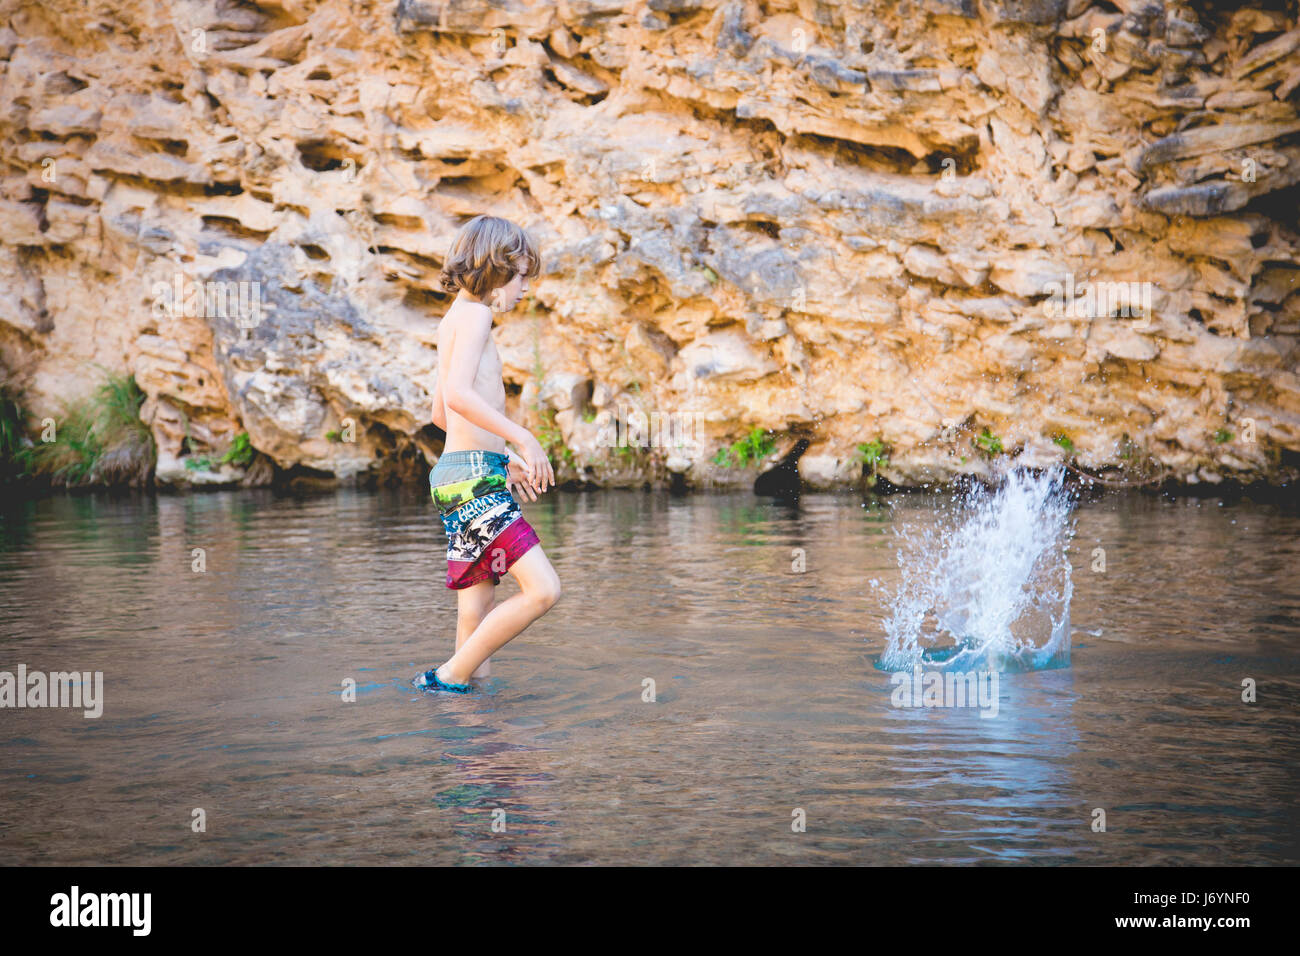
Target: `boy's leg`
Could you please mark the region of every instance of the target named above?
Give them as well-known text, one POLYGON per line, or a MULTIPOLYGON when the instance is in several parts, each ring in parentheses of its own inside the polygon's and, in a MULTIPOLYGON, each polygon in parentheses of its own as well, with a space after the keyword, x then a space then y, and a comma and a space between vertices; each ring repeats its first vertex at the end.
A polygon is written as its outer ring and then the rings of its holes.
POLYGON ((540 544, 530 549, 510 567, 509 571, 515 578, 522 591, 489 610, 470 637, 460 644, 455 655, 437 670, 438 679, 451 683, 467 683, 474 671, 494 653, 524 630, 558 601, 561 591, 559 579, 540 544))
MULTIPOLYGON (((495 599, 495 583, 489 579, 458 590, 458 608, 456 650, 458 650, 477 628, 482 620, 491 609, 495 599)), ((490 676, 490 657, 478 667, 473 674, 473 678, 485 678, 490 676)))

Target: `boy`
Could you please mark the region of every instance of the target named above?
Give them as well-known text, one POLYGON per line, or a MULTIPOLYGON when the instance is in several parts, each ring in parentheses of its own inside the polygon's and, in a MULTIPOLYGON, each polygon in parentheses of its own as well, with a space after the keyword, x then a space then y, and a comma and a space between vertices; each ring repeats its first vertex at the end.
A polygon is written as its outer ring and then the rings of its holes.
POLYGON ((466 223, 456 236, 439 280, 443 290, 458 294, 438 327, 438 378, 433 398, 432 421, 446 432, 445 449, 430 473, 431 492, 449 536, 447 587, 458 590, 457 650, 449 660, 414 679, 419 687, 468 692, 470 677, 488 677, 490 656, 552 607, 561 595, 559 579, 511 493, 520 487, 533 500, 555 482, 553 469, 536 437, 504 416, 505 398, 501 361, 490 335, 494 314, 510 311, 527 290, 527 280, 541 272, 536 246, 520 227, 504 219, 480 215, 466 223), (513 574, 522 591, 494 608, 495 585, 506 570, 513 574), (522 458, 505 448, 507 440, 521 452, 522 458))

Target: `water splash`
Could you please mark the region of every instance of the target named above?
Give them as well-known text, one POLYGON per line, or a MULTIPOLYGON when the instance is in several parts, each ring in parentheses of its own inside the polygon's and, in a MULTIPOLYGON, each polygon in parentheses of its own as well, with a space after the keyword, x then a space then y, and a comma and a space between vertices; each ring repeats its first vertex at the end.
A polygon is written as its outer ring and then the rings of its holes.
POLYGON ((1020 671, 1069 666, 1071 569, 1065 550, 1073 535, 1072 504, 1063 487, 1064 470, 1057 466, 1037 476, 1020 468, 1011 471, 997 490, 979 489, 953 500, 958 507, 941 515, 939 522, 898 528, 901 581, 896 592, 885 597, 893 611, 884 626, 889 641, 876 667, 890 671, 911 670, 917 663, 931 670, 979 670, 1020 671))

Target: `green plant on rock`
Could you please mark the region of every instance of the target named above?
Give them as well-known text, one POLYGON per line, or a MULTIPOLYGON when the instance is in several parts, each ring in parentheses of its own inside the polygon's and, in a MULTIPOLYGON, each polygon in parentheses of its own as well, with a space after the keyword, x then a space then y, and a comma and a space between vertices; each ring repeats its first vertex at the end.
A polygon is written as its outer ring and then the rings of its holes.
MULTIPOLYGON (((184 459, 185 467, 192 471, 203 470, 214 471, 228 463, 240 468, 246 468, 251 462, 255 454, 247 432, 240 432, 233 440, 230 446, 221 457, 214 459, 209 456, 189 456, 184 459)), ((330 431, 326 437, 337 441, 338 431, 330 431)), ((192 442, 189 442, 187 433, 187 447, 193 452, 192 442)))
POLYGON ((555 420, 555 410, 549 407, 544 409, 535 405, 542 422, 538 430, 538 439, 548 457, 554 461, 561 460, 573 468, 575 460, 573 452, 565 443, 562 432, 555 420))
POLYGON ((248 432, 240 432, 234 439, 230 447, 223 456, 219 459, 219 463, 229 463, 241 468, 247 467, 252 461, 255 451, 251 445, 248 432))
POLYGON ((713 463, 727 469, 734 464, 744 467, 773 453, 775 449, 775 443, 770 431, 755 425, 745 437, 729 446, 719 449, 713 459, 713 463))
POLYGON ((49 475, 52 484, 72 487, 100 482, 110 484, 128 481, 133 484, 143 484, 156 463, 156 449, 150 430, 139 418, 139 409, 145 397, 130 374, 120 375, 109 372, 104 383, 90 396, 65 406, 60 418, 56 419, 53 442, 37 441, 30 450, 31 473, 49 475))
POLYGON ((540 399, 532 405, 541 422, 538 432, 538 440, 552 462, 562 461, 571 467, 575 467, 575 460, 573 452, 565 443, 562 432, 555 420, 555 409, 548 407, 543 407, 540 400, 545 380, 545 367, 542 359, 540 339, 540 321, 534 322, 534 363, 532 372, 536 394, 540 399))
POLYGON ((1224 444, 1233 440, 1234 436, 1232 432, 1224 428, 1220 428, 1214 432, 1213 437, 1216 444, 1224 444))
POLYGON ((875 487, 880 470, 889 466, 888 447, 881 438, 865 443, 860 443, 856 446, 859 453, 861 463, 870 470, 867 476, 867 483, 869 487, 875 487))
POLYGON ((982 452, 991 457, 1003 453, 1004 449, 1001 438, 993 434, 987 426, 973 440, 974 445, 982 452))
POLYGON ((54 431, 55 440, 51 442, 42 441, 33 447, 34 471, 50 476, 52 484, 73 487, 90 483, 96 462, 103 453, 103 445, 95 432, 95 416, 90 399, 65 407, 63 414, 56 419, 54 431))
POLYGON ((1064 450, 1067 455, 1072 456, 1076 455, 1076 447, 1070 438, 1063 433, 1059 433, 1052 438, 1053 443, 1064 450))
POLYGON ((6 383, 0 386, 0 482, 7 482, 14 478, 26 477, 32 471, 32 451, 31 442, 26 433, 26 413, 18 390, 6 383))

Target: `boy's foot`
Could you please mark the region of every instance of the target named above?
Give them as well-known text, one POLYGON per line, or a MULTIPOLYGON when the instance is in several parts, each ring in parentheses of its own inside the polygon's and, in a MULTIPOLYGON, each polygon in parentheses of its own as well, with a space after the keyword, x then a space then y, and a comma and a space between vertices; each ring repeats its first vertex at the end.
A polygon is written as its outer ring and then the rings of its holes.
POLYGON ((438 677, 436 668, 427 671, 415 678, 413 682, 418 687, 431 690, 445 690, 460 693, 467 693, 471 689, 469 683, 459 684, 447 682, 438 677))

